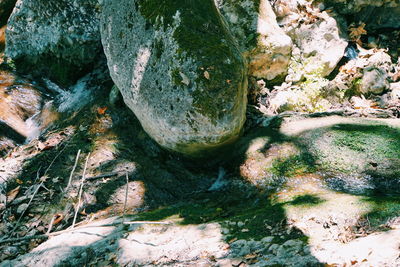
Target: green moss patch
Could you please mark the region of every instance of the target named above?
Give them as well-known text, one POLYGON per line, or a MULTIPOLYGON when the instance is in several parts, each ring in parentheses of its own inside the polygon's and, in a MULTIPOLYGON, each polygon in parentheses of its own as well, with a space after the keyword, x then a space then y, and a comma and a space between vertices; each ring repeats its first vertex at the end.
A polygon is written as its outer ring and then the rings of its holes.
MULTIPOLYGON (((225 115, 226 111, 222 111, 221 107, 235 99, 237 103, 230 108, 237 109, 242 103, 244 94, 246 94, 244 78, 245 72, 245 63, 230 33, 224 24, 221 17, 212 0, 179 1, 169 0, 142 0, 138 2, 140 14, 157 30, 165 30, 169 27, 176 27, 173 34, 172 38, 178 43, 179 47, 176 58, 183 60, 190 58, 194 59, 198 67, 197 71, 198 77, 196 81, 198 90, 193 93, 194 100, 193 105, 197 111, 209 118, 217 120, 225 115)), ((175 83, 181 84, 181 78, 174 73, 173 76, 179 77, 175 83)))

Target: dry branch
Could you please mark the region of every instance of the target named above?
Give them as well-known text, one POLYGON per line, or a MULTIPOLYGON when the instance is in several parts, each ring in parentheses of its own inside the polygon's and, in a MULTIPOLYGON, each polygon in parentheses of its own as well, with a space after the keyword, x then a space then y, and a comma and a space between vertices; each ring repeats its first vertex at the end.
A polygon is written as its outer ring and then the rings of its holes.
POLYGON ((76 221, 77 215, 77 214, 79 210, 81 203, 82 194, 84 182, 85 181, 85 177, 87 168, 88 161, 90 156, 90 153, 89 153, 86 159, 85 163, 82 177, 81 182, 81 184, 79 192, 78 201, 77 205, 75 209, 75 212, 72 225, 72 227, 73 229, 76 221))
POLYGON ((73 174, 77 166, 79 158, 81 152, 80 148, 77 153, 77 154, 73 168, 71 171, 69 179, 67 186, 66 190, 67 189, 70 187, 72 180, 73 174))

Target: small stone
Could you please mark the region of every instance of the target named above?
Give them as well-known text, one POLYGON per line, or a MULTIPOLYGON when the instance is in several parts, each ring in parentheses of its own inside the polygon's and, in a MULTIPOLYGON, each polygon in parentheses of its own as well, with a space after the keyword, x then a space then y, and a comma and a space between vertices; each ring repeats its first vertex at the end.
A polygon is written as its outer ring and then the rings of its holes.
POLYGON ((364 72, 359 89, 361 93, 366 94, 371 93, 376 94, 380 94, 385 90, 389 88, 389 83, 387 79, 387 75, 383 70, 379 69, 372 69, 364 72))

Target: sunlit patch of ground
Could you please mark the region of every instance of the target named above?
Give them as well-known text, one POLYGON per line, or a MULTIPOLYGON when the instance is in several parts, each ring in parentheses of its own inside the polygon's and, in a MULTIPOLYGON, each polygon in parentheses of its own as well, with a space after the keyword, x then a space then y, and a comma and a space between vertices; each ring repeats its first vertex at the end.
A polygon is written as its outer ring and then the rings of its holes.
MULTIPOLYGON (((23 222, 32 225, 36 220, 44 231, 53 215, 59 213, 65 214, 64 220, 52 230, 57 231, 69 227, 78 201, 78 193, 86 157, 90 154, 87 169, 88 180, 84 182, 81 206, 77 218, 80 226, 98 225, 75 234, 67 233, 43 243, 30 254, 16 259, 15 264, 32 260, 40 263, 49 256, 49 261, 101 264, 178 264, 184 265, 211 264, 270 264, 296 266, 300 262, 318 267, 320 263, 341 264, 354 262, 378 265, 395 261, 396 244, 394 239, 385 238, 387 230, 397 237, 396 226, 400 203, 394 193, 377 197, 374 193, 382 184, 376 182, 378 178, 361 164, 358 173, 335 173, 323 153, 333 160, 348 155, 355 155, 353 160, 363 159, 361 152, 368 144, 364 140, 371 138, 381 146, 397 136, 396 123, 387 128, 386 122, 335 118, 322 118, 304 121, 304 125, 296 120, 283 121, 282 129, 274 127, 254 131, 238 151, 245 151, 235 159, 239 164, 229 162, 217 169, 203 173, 189 170, 179 160, 160 151, 138 126, 127 127, 120 110, 104 110, 105 103, 98 103, 70 117, 60 120, 51 132, 43 135, 40 142, 45 143, 53 139, 59 142, 47 150, 38 151, 38 140, 32 141, 36 156, 25 163, 20 180, 23 193, 32 184, 41 165, 48 166, 60 154, 47 175, 45 182, 46 189, 40 190, 40 202, 29 210, 35 216, 23 222), (108 221, 97 221, 115 215, 122 216, 125 210, 127 220, 151 222, 127 227, 118 225, 103 227, 97 224, 121 221, 121 217, 108 221), (64 192, 78 149, 82 151, 70 188, 64 192), (367 131, 358 133, 356 127, 367 123, 367 131), (173 224, 164 225, 151 224, 171 220, 173 224), (106 173, 115 173, 115 175, 89 179, 106 173), (385 254, 376 254, 376 249, 386 249, 385 254), (379 241, 378 245, 366 244, 372 240, 379 241), (216 180, 220 180, 217 188, 212 186, 216 180), (362 248, 359 253, 354 248, 358 246, 362 248)), ((398 145, 394 143, 383 150, 369 148, 379 169, 386 161, 388 171, 395 163, 385 160, 398 154, 398 145)))
POLYGON ((272 198, 274 202, 282 204, 289 224, 300 230, 307 236, 311 251, 320 261, 332 264, 354 264, 394 266, 397 258, 400 254, 398 241, 394 238, 386 239, 388 230, 396 237, 400 218, 398 193, 400 181, 398 174, 400 153, 400 120, 361 119, 333 116, 331 117, 306 119, 292 118, 284 120, 280 128, 261 132, 248 147, 245 160, 240 169, 242 175, 255 185, 272 191, 272 198), (380 240, 375 248, 371 240, 380 240), (377 253, 382 248, 385 252, 377 253))

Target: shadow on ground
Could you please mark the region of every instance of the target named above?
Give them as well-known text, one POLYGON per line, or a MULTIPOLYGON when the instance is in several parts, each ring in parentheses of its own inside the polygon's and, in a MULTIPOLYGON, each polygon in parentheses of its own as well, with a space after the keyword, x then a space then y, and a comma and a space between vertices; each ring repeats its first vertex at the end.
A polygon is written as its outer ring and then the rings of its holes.
MULTIPOLYGON (((285 202, 276 200, 276 194, 283 194, 288 179, 321 172, 327 173, 324 177, 328 189, 362 196, 373 209, 366 215, 374 227, 378 227, 386 221, 399 215, 398 182, 398 170, 400 154, 400 130, 380 122, 343 124, 339 123, 326 127, 318 127, 293 135, 283 133, 280 128, 283 120, 278 117, 270 123, 268 128, 251 129, 238 143, 230 154, 220 155, 227 159, 216 166, 210 166, 205 162, 190 162, 160 149, 144 132, 129 110, 122 106, 110 107, 102 95, 92 105, 63 119, 49 131, 65 137, 56 148, 41 153, 26 162, 19 178, 25 186, 31 184, 34 177, 42 177, 50 165, 45 182, 46 190, 39 197, 44 209, 51 203, 52 208, 45 212, 71 212, 72 206, 67 204, 63 194, 78 148, 83 152, 75 178, 78 182, 83 169, 85 156, 90 152, 94 155, 102 154, 107 155, 87 167, 93 175, 120 170, 120 175, 104 179, 89 180, 85 185, 85 192, 93 196, 86 201, 84 208, 85 212, 79 215, 78 221, 84 220, 91 214, 98 214, 100 218, 122 214, 123 199, 118 192, 124 192, 126 182, 124 173, 128 173, 129 183, 136 183, 129 197, 137 200, 129 204, 129 212, 134 220, 159 221, 171 218, 179 218, 179 225, 201 225, 211 223, 219 223, 224 241, 230 245, 229 258, 241 258, 243 262, 250 264, 268 260, 265 255, 271 255, 276 264, 289 265, 300 257, 304 257, 315 266, 320 265, 307 248, 308 237, 287 222, 285 205, 312 207, 325 202, 316 194, 300 194, 285 202), (272 237, 268 244, 262 243, 238 247, 237 240, 260 241, 267 237, 272 237), (297 247, 291 250, 280 250, 274 244, 283 247, 294 240, 304 243, 304 247, 297 247), (357 184, 347 181, 354 177, 358 178, 369 177, 357 184), (108 106, 106 113, 98 112, 98 108, 108 106), (99 148, 106 144, 104 151, 99 148)), ((124 237, 125 227, 118 227, 99 240, 85 247, 73 247, 76 256, 73 261, 60 257, 60 264, 84 264, 108 261, 113 262, 116 258, 107 258, 109 254, 118 252, 97 248, 107 243, 109 248, 124 237), (81 256, 83 250, 86 254, 81 256)), ((62 227, 68 227, 72 222, 72 217, 67 217, 62 227)), ((207 261, 214 263, 218 260, 210 256, 207 261)), ((17 186, 16 182, 9 187, 17 186)), ((37 208, 28 212, 34 213, 37 208)))

